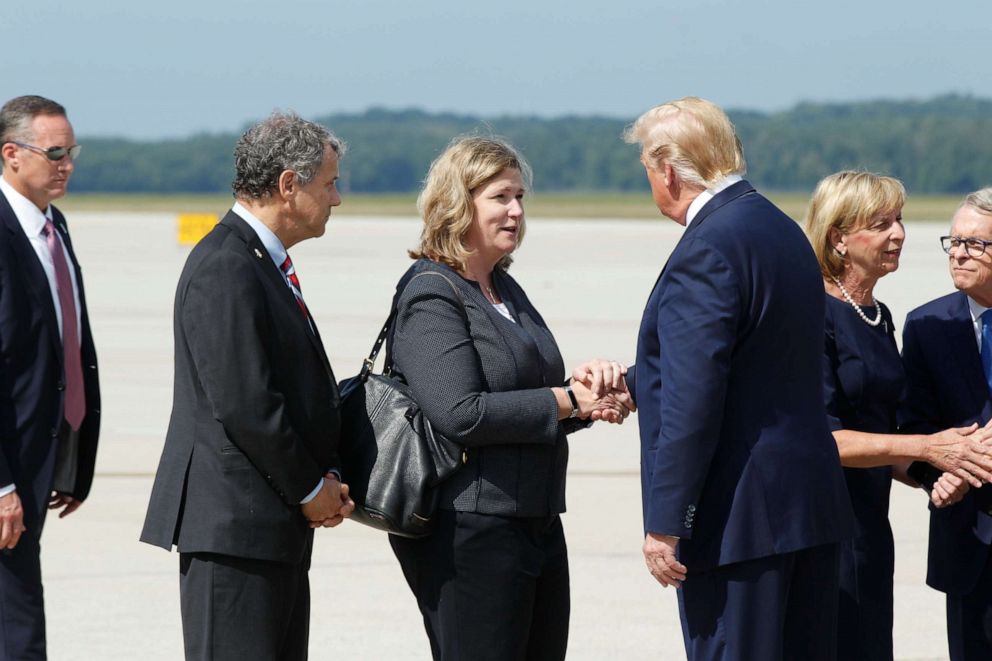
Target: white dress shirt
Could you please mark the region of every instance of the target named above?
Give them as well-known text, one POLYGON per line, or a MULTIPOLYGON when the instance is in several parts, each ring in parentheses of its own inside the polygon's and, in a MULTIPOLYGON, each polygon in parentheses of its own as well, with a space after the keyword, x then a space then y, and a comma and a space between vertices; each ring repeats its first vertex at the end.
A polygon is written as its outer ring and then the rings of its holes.
MULTIPOLYGON (((289 288, 293 292, 292 284, 282 269, 282 265, 288 255, 288 252, 278 237, 263 223, 249 211, 236 201, 231 210, 246 222, 255 232, 289 288)), ((299 504, 305 504, 314 499, 319 492, 323 485, 323 477, 317 485, 299 504)))
POLYGON ((983 306, 970 297, 968 297, 968 301, 977 343, 979 349, 979 353, 981 353, 981 343, 982 329, 981 316, 985 311, 990 309, 983 306))
MULTIPOLYGON (((15 190, 4 178, 0 177, 0 188, 14 212, 24 232, 35 251, 47 278, 59 331, 60 337, 62 336, 62 312, 58 294, 54 263, 44 231, 45 223, 53 219, 50 206, 43 212, 32 202, 15 190)), ((60 233, 59 239, 69 271, 73 289, 78 329, 77 335, 81 343, 81 308, 75 268, 60 233)), ((64 235, 65 227, 60 227, 64 235)))
MULTIPOLYGON (((50 206, 43 212, 33 203, 16 190, 4 178, 0 176, 0 190, 6 198, 37 256, 45 274, 48 283, 60 338, 62 337, 62 311, 58 293, 54 262, 48 246, 48 239, 44 232, 45 222, 53 220, 52 211, 50 206)), ((73 262, 60 234, 59 239, 69 270, 75 303, 77 330, 77 338, 81 343, 81 308, 77 280, 73 262)), ((15 483, 0 487, 0 498, 16 490, 15 483)), ((59 228, 65 233, 65 228, 59 228)))
POLYGON ((722 191, 734 184, 743 180, 743 177, 739 175, 730 175, 720 180, 713 186, 705 190, 701 193, 691 202, 686 214, 686 221, 685 225, 687 228, 692 221, 705 204, 722 191))

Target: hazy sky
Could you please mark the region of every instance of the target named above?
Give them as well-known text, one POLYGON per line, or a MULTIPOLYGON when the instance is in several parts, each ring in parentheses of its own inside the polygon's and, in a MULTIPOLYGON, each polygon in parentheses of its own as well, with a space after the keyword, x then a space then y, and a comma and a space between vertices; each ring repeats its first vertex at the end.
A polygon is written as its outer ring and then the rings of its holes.
POLYGON ((454 111, 474 114, 605 115, 632 118, 651 105, 689 94, 704 96, 730 108, 784 109, 802 100, 827 101, 878 98, 923 98, 950 91, 992 98, 990 0, 903 1, 695 0, 503 0, 499 2, 408 0, 295 1, 221 0, 10 0, 0 19, 3 36, 0 75, 3 100, 26 92, 47 95, 66 105, 78 134, 146 138, 235 129, 278 108, 293 109, 309 117, 376 106, 454 111))

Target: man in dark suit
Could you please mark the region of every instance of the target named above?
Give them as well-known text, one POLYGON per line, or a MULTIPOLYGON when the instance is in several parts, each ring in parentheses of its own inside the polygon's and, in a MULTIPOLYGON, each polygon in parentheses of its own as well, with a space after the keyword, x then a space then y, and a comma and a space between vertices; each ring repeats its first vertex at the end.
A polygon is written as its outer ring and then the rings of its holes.
MULTIPOLYGON (((949 236, 942 237, 942 246, 948 254, 951 276, 958 292, 941 297, 909 312, 903 331, 903 359, 908 387, 900 415, 900 429, 910 433, 928 433, 948 428, 987 423, 992 417, 992 290, 992 187, 969 194, 953 218, 949 236)), ((927 584, 946 593, 949 650, 952 661, 992 660, 992 517, 988 514, 992 500, 992 487, 987 486, 966 493, 960 503, 941 509, 931 508, 927 584)), ((929 485, 940 473, 924 471, 915 463, 910 473, 929 485)), ((940 479, 936 490, 944 492, 940 479)))
POLYGON ((341 202, 336 186, 343 144, 323 127, 290 114, 275 114, 245 132, 235 148, 234 208, 191 252, 179 281, 175 304, 175 382, 173 411, 144 526, 141 541, 179 551, 182 620, 187 659, 265 659, 298 660, 307 658, 309 619, 309 566, 314 526, 336 526, 354 507, 338 478, 339 396, 334 376, 287 250, 301 241, 323 235, 331 210, 341 202))
POLYGON ((642 147, 642 160, 658 209, 686 229, 650 295, 641 324, 632 386, 639 411, 646 562, 653 576, 664 585, 680 586, 678 601, 689 659, 833 659, 836 647, 836 603, 838 592, 838 541, 851 534, 852 514, 836 447, 827 426, 822 388, 822 355, 825 301, 821 276, 812 249, 799 227, 741 178, 745 165, 740 143, 727 116, 709 101, 691 97, 655 107, 629 128, 626 139, 642 147))
POLYGON ((46 659, 45 619, 40 566, 40 537, 48 509, 60 509, 59 518, 74 512, 88 495, 93 476, 100 420, 100 398, 94 346, 88 319, 82 279, 63 214, 50 203, 64 195, 79 149, 63 106, 37 95, 13 98, 0 109, 3 173, 0 183, 0 661, 46 659))

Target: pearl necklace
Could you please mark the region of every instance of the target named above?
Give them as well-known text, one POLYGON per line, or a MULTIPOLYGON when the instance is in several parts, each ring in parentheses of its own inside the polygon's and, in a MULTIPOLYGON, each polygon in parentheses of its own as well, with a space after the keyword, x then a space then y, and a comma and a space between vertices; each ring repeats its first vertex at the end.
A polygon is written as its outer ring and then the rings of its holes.
POLYGON ((846 300, 854 309, 860 318, 867 324, 872 327, 876 327, 882 322, 882 312, 877 300, 873 298, 873 302, 877 315, 874 320, 870 320, 858 304, 854 300, 838 278, 831 276, 833 280, 843 295, 846 300))

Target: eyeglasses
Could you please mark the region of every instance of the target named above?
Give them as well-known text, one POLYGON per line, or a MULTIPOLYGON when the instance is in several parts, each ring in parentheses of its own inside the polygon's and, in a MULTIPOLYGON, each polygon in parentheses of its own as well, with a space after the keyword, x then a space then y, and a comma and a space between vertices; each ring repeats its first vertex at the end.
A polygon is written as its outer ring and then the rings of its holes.
POLYGON ((956 249, 962 245, 964 245, 967 253, 970 257, 977 258, 981 257, 985 253, 988 246, 992 245, 992 241, 975 238, 951 236, 940 236, 941 246, 945 253, 950 254, 956 249))
POLYGON ((47 149, 25 143, 14 141, 10 141, 15 145, 32 150, 45 156, 51 161, 60 161, 67 156, 72 160, 76 160, 81 152, 81 145, 75 145, 68 147, 64 147, 60 146, 47 148, 47 149))

